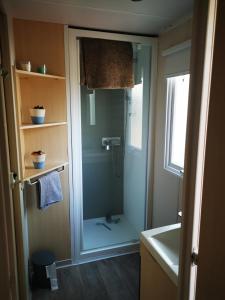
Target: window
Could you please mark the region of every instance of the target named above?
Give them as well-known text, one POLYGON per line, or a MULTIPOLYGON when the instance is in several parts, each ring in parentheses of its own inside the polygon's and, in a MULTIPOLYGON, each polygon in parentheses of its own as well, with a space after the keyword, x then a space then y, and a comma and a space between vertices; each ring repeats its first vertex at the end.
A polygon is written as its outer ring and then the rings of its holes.
POLYGON ((166 130, 166 138, 165 161, 165 168, 170 171, 176 174, 180 174, 184 167, 185 144, 186 138, 187 113, 188 107, 189 81, 190 75, 186 74, 167 78, 167 107, 166 130))

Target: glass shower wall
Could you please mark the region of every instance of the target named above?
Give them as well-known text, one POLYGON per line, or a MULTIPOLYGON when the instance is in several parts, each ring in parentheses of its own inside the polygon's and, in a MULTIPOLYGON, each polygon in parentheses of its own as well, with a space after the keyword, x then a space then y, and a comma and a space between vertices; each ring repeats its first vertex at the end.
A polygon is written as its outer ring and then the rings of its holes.
POLYGON ((127 90, 126 99, 126 108, 125 145, 124 168, 124 214, 129 223, 132 225, 137 234, 138 239, 139 238, 140 232, 144 230, 146 225, 147 193, 148 167, 148 144, 149 130, 150 88, 150 64, 151 50, 149 46, 141 45, 134 45, 134 51, 136 57, 135 72, 135 85, 133 89, 127 90))
POLYGON ((140 232, 145 228, 147 178, 147 162, 149 110, 150 55, 150 47, 141 45, 133 45, 134 53, 135 87, 131 89, 118 89, 110 90, 106 89, 88 90, 85 86, 81 86, 82 155, 83 179, 83 251, 109 247, 138 241, 140 232))

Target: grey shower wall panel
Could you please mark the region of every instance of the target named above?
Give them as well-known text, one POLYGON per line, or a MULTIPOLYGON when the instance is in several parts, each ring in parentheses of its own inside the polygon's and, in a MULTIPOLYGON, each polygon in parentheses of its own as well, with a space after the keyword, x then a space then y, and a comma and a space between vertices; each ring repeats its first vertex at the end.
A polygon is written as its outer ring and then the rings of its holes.
POLYGON ((111 161, 109 157, 104 157, 99 159, 93 158, 89 158, 89 161, 83 161, 83 211, 84 219, 87 219, 101 217, 105 215, 107 211, 112 211, 112 201, 113 203, 112 194, 111 169, 111 161))

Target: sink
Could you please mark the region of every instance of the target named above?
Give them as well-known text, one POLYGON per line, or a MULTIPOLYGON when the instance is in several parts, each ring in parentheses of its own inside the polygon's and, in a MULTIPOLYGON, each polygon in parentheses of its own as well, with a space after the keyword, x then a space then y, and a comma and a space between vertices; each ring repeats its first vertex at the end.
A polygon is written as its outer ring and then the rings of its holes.
POLYGON ((166 272, 173 282, 177 285, 178 280, 179 260, 180 236, 181 224, 172 224, 174 225, 165 226, 145 231, 141 233, 141 240, 149 251, 150 253, 160 265, 165 272, 166 272))
POLYGON ((179 248, 180 232, 180 228, 176 228, 171 230, 157 234, 151 237, 150 239, 152 244, 153 244, 154 248, 161 252, 164 257, 168 260, 169 264, 178 265, 179 265, 179 248))

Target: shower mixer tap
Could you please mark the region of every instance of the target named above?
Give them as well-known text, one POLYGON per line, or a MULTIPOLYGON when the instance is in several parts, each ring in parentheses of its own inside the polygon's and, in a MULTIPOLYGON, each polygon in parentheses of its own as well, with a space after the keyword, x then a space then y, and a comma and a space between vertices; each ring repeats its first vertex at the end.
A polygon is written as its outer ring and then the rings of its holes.
POLYGON ((111 147, 109 143, 106 143, 105 148, 106 152, 107 151, 111 150, 111 147))
POLYGON ((110 151, 111 149, 111 145, 112 147, 111 142, 109 139, 105 139, 107 140, 102 141, 102 145, 106 151, 110 151))
POLYGON ((112 147, 116 146, 120 146, 121 144, 121 138, 119 137, 102 137, 102 146, 106 151, 110 151, 112 147))

